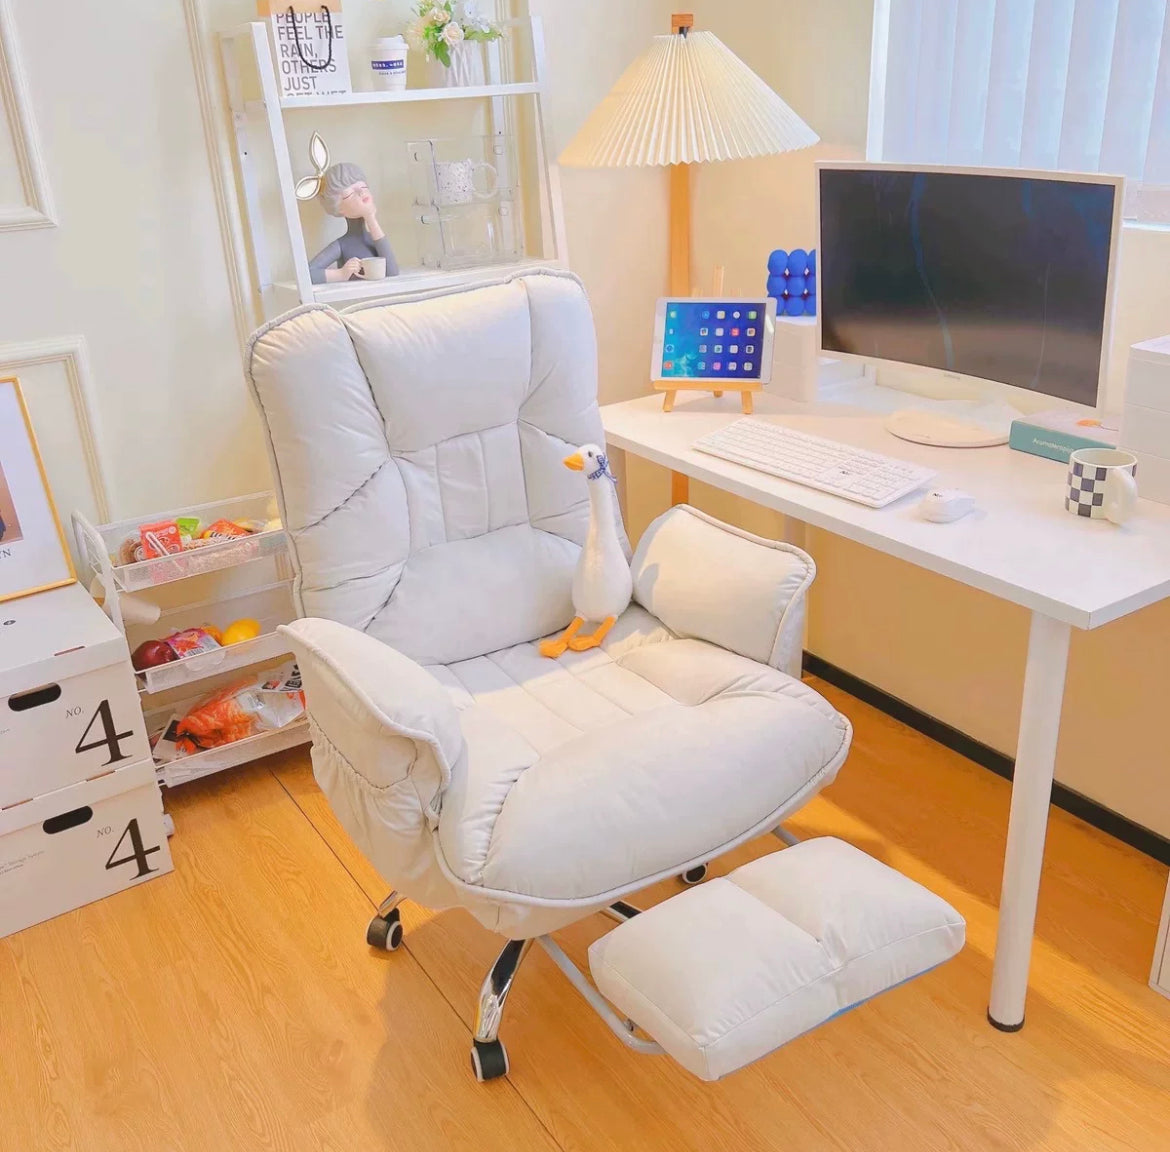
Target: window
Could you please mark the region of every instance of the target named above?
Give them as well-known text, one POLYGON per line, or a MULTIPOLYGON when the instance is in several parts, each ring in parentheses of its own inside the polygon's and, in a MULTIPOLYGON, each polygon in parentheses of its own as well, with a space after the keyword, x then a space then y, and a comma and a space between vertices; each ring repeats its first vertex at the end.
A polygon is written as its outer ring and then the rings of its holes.
POLYGON ((1165 0, 876 0, 867 153, 870 160, 1119 173, 1127 177, 1125 216, 1170 223, 1170 4, 1165 0))

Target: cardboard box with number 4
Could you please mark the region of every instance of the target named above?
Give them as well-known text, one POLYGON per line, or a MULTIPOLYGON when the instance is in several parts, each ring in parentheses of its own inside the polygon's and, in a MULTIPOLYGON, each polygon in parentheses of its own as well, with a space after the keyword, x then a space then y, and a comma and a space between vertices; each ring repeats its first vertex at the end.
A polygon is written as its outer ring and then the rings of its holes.
POLYGON ((152 760, 147 759, 0 812, 0 938, 171 871, 173 867, 163 819, 163 807, 152 760))
POLYGON ((150 760, 150 750, 125 639, 79 584, 0 604, 0 810, 142 760, 150 760))

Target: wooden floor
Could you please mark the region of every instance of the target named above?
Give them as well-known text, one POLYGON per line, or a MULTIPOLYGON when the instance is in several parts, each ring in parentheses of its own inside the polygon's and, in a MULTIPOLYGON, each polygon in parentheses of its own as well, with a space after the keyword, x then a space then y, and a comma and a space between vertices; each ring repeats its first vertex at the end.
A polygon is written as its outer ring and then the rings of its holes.
MULTIPOLYGON (((724 1082, 705 1086, 662 1057, 638 1057, 614 1040, 540 950, 533 950, 519 975, 503 1031, 513 1061, 510 1078, 480 1087, 467 1067, 475 991, 500 942, 460 911, 437 914, 406 904, 406 949, 387 956, 364 946, 364 926, 386 887, 335 824, 301 751, 169 793, 176 873, 0 942, 0 1150, 18 1152, 64 1149, 140 1152, 287 1150, 575 1150, 621 1149, 819 1152, 1069 1149, 1165 1152, 1170 1148, 1170 1003, 1146 987, 1166 869, 1060 812, 1053 812, 1026 1029, 1010 1037, 989 1029, 984 1018, 1008 797, 1006 783, 833 689, 817 685, 856 722, 855 746, 838 782, 791 823, 797 833, 840 835, 940 892, 968 917, 968 946, 958 959, 811 1034, 724 1082)), ((609 922, 596 915, 558 935, 577 963, 609 922)), ((776 847, 766 837, 718 862, 719 872, 776 847)), ((643 896, 643 904, 680 890, 670 881, 643 896)))

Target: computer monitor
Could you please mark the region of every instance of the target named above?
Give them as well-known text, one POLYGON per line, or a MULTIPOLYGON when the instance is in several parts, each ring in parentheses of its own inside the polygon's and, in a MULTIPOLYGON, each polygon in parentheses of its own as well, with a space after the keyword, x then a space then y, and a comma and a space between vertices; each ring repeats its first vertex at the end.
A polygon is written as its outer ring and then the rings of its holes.
POLYGON ((825 354, 934 369, 946 378, 993 382, 1087 406, 1097 407, 1105 380, 1109 351, 1123 184, 1122 177, 1013 170, 827 163, 819 164, 819 345, 825 354))

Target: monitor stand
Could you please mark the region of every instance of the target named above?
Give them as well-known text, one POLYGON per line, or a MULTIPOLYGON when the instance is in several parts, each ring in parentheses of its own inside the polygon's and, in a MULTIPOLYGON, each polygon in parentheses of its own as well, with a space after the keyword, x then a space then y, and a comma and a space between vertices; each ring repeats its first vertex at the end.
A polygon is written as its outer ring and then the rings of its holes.
POLYGON ((886 429, 893 435, 905 440, 933 446, 962 448, 985 447, 1008 443, 1011 423, 1025 414, 989 386, 984 389, 930 375, 889 372, 883 365, 877 384, 868 371, 865 378, 822 384, 818 390, 818 400, 883 415, 886 429), (966 395, 953 395, 961 387, 966 395))
POLYGON ((886 418, 885 427, 892 434, 904 440, 927 445, 956 448, 972 448, 1002 445, 1009 441, 1011 420, 1021 414, 1003 404, 1004 414, 987 411, 992 405, 971 405, 980 412, 967 418, 950 412, 921 410, 913 408, 896 411, 886 418))

